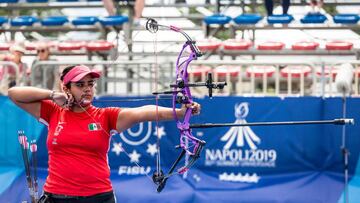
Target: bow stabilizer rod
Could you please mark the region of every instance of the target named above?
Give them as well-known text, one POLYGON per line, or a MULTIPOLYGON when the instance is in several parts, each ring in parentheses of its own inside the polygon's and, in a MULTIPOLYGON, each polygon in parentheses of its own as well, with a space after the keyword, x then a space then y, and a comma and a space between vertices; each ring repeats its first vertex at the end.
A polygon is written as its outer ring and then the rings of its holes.
POLYGON ((305 121, 294 121, 274 122, 263 122, 243 123, 238 124, 234 123, 212 123, 196 124, 192 124, 191 123, 190 128, 204 128, 225 127, 231 127, 252 126, 265 126, 286 125, 306 125, 323 124, 344 125, 354 125, 354 119, 336 119, 332 120, 325 120, 305 121))
MULTIPOLYGON (((208 90, 208 95, 211 99, 212 97, 213 89, 222 89, 228 84, 225 82, 213 82, 213 80, 212 73, 208 73, 208 74, 206 82, 185 83, 181 80, 178 80, 176 83, 178 84, 170 84, 170 88, 175 88, 194 87, 206 87, 208 90)), ((181 91, 176 91, 171 90, 167 91, 159 92, 155 92, 151 93, 154 95, 169 94, 177 93, 181 93, 181 91)))

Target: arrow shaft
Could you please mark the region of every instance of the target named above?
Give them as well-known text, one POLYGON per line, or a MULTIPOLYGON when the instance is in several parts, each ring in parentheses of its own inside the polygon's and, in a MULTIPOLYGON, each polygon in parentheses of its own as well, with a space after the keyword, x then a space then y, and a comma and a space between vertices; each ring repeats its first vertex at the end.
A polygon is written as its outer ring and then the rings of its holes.
POLYGON ((234 123, 212 123, 198 124, 194 124, 190 125, 190 128, 203 128, 224 127, 232 127, 253 126, 265 126, 286 125, 306 125, 327 124, 331 124, 340 125, 353 124, 353 119, 337 119, 333 120, 327 120, 307 121, 295 121, 275 122, 263 122, 243 123, 238 124, 234 123))

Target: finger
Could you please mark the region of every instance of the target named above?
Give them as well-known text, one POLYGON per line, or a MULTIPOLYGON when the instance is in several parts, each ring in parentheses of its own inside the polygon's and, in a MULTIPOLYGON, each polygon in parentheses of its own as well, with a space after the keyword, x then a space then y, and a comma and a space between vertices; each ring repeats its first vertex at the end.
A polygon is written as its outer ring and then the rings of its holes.
POLYGON ((75 99, 73 95, 71 94, 69 94, 68 103, 69 107, 73 106, 75 102, 75 99))
POLYGON ((192 111, 192 115, 199 115, 201 113, 198 111, 192 111))
POLYGON ((193 108, 199 105, 198 103, 194 102, 186 104, 186 107, 191 108, 193 108))
POLYGON ((63 104, 59 106, 61 106, 63 108, 68 108, 68 100, 65 100, 63 104))
POLYGON ((200 110, 199 106, 196 107, 192 109, 192 114, 196 115, 200 114, 200 110))
POLYGON ((192 106, 192 103, 186 103, 185 106, 189 108, 192 106))

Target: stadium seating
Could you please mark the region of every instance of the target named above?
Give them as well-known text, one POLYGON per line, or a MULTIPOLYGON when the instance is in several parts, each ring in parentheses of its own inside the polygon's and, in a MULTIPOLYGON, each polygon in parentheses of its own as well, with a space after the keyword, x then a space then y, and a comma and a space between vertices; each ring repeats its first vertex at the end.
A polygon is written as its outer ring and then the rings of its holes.
POLYGON ((248 50, 253 44, 252 42, 248 40, 238 39, 228 39, 223 42, 223 51, 228 53, 233 51, 248 50))
POLYGON ((291 15, 285 14, 286 15, 283 14, 279 15, 272 15, 267 17, 267 22, 270 24, 287 24, 291 23, 294 19, 295 18, 291 15))
POLYGON ((1 26, 5 23, 7 23, 8 19, 6 17, 0 16, 0 26, 1 26))
POLYGON ((324 23, 327 19, 328 18, 324 15, 320 13, 310 13, 304 16, 304 17, 300 19, 301 23, 308 24, 319 24, 324 23))
POLYGON ((109 16, 103 17, 99 17, 99 22, 104 26, 119 26, 129 21, 129 18, 126 16, 117 15, 115 16, 109 16))
MULTIPOLYGON (((358 55, 358 47, 354 47, 353 42, 335 40, 326 42, 321 40, 311 41, 288 42, 284 41, 268 41, 252 39, 233 39, 232 38, 223 40, 211 39, 201 40, 196 43, 201 51, 209 56, 212 55, 220 55, 220 59, 225 59, 226 54, 234 58, 238 56, 251 56, 254 58, 258 55, 347 55, 353 56, 358 55)), ((243 30, 253 30, 253 36, 256 29, 296 29, 300 27, 301 29, 326 28, 345 28, 349 29, 356 28, 358 22, 360 18, 358 14, 348 14, 344 13, 333 15, 318 13, 310 13, 302 17, 289 15, 272 15, 266 17, 256 13, 243 13, 235 17, 231 17, 225 14, 218 13, 203 17, 203 25, 210 29, 204 32, 209 33, 211 27, 219 30, 231 28, 243 30)), ((68 31, 74 30, 77 28, 92 28, 98 32, 114 30, 113 28, 109 29, 104 27, 116 27, 115 31, 119 31, 118 27, 129 21, 129 17, 125 16, 82 16, 78 17, 66 16, 48 16, 40 15, 38 16, 17 16, 12 17, 4 16, 0 16, 0 26, 12 33, 19 31, 24 32, 38 30, 49 30, 49 32, 55 32, 55 30, 68 31)), ((91 52, 102 52, 106 54, 114 48, 116 44, 102 40, 93 40, 88 42, 70 41, 53 42, 52 49, 53 55, 89 54, 91 52)), ((58 3, 53 5, 54 1, 42 0, 26 0, 26 2, 20 2, 16 0, 0 0, 2 4, 1 7, 8 6, 14 9, 18 5, 20 10, 27 3, 32 4, 37 8, 47 5, 50 8, 76 7, 83 3, 86 7, 86 2, 75 0, 54 0, 58 3)), ((34 55, 34 51, 39 42, 33 41, 26 41, 24 45, 28 54, 34 55)), ((13 42, 2 42, 0 45, 0 52, 7 52, 13 42)), ((217 67, 211 67, 211 69, 220 78, 223 76, 219 70, 225 70, 217 67)), ((267 71, 258 73, 256 71, 255 78, 267 76, 267 71)), ((285 73, 279 71, 279 76, 283 77, 285 73)), ((192 76, 197 77, 199 74, 195 71, 192 76)), ((295 79, 297 76, 291 72, 291 77, 295 79)), ((95 1, 93 5, 102 7, 101 2, 98 6, 95 1)), ((122 54, 128 54, 126 50, 122 54)), ((130 54, 142 54, 134 52, 130 54)), ((91 6, 92 2, 87 5, 91 6)))
POLYGON ((214 39, 204 39, 206 40, 201 40, 196 42, 197 47, 199 48, 201 52, 214 52, 218 50, 221 47, 222 43, 220 40, 214 39))
POLYGON ((281 76, 282 77, 287 79, 287 94, 293 94, 293 87, 292 89, 294 79, 300 82, 299 84, 299 88, 300 92, 299 93, 300 95, 304 95, 305 79, 312 71, 312 69, 308 66, 287 66, 279 71, 281 76))
POLYGON ((282 50, 285 46, 286 45, 282 42, 274 42, 268 41, 270 42, 264 42, 257 45, 257 49, 260 50, 282 50))
POLYGON ((261 55, 323 55, 342 55, 357 56, 359 53, 359 49, 353 47, 353 43, 351 42, 342 41, 338 40, 326 42, 320 47, 319 42, 313 41, 301 41, 286 45, 284 42, 269 41, 259 42, 255 41, 255 44, 249 40, 241 39, 228 39, 223 41, 208 39, 210 40, 202 40, 197 43, 202 51, 206 53, 219 54, 222 59, 225 55, 229 55, 234 57, 242 55, 254 55, 252 56, 261 55))
POLYGON ((0 0, 0 3, 17 3, 20 1, 18 0, 0 0))
POLYGON ((353 43, 349 42, 341 41, 333 41, 331 42, 327 42, 326 45, 326 49, 329 50, 351 50, 353 46, 353 43))
POLYGON ((68 22, 69 21, 67 17, 65 16, 49 16, 51 17, 47 17, 41 20, 41 25, 46 26, 61 26, 68 22))
POLYGON ((109 51, 113 48, 114 48, 115 45, 113 43, 106 41, 102 40, 98 40, 100 41, 94 41, 88 42, 85 46, 86 50, 89 51, 109 51))
POLYGON ((4 42, 0 42, 0 51, 8 51, 11 46, 11 43, 4 42))
POLYGON ((263 84, 262 85, 262 94, 266 94, 267 93, 268 85, 268 78, 272 77, 276 71, 276 68, 273 66, 267 66, 263 65, 261 66, 250 66, 246 68, 246 75, 249 79, 250 77, 251 89, 250 91, 253 95, 256 91, 256 79, 259 79, 259 83, 263 84))
POLYGON ((263 17, 258 14, 242 14, 238 16, 233 19, 233 20, 236 24, 245 25, 253 25, 259 22, 263 17))
POLYGON ((71 23, 76 26, 87 25, 93 25, 97 22, 99 21, 98 17, 94 16, 80 16, 82 17, 77 17, 72 20, 71 23))
POLYGON ((319 43, 311 41, 300 41, 302 42, 297 42, 292 45, 292 50, 304 51, 305 50, 315 50, 319 47, 319 43))
POLYGON ((211 26, 215 25, 217 28, 215 31, 215 33, 224 28, 224 25, 228 24, 232 19, 230 16, 228 16, 221 14, 215 14, 213 15, 204 17, 203 21, 205 25, 205 36, 209 36, 210 34, 211 26))
POLYGON ((31 3, 46 3, 49 1, 47 0, 26 0, 26 2, 31 3))
POLYGON ((37 17, 33 16, 17 16, 19 17, 12 18, 10 21, 11 26, 31 26, 36 22, 40 21, 39 20, 37 17))
POLYGON ((338 14, 333 16, 333 20, 335 23, 346 24, 356 24, 359 20, 360 19, 359 15, 355 14, 338 14))

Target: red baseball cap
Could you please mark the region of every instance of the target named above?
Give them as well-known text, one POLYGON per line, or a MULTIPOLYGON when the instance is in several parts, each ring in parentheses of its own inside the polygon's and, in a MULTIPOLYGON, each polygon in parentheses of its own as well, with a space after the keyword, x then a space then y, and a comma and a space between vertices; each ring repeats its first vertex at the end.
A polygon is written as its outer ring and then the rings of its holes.
POLYGON ((89 74, 94 78, 98 78, 100 77, 100 73, 96 71, 92 70, 90 70, 90 68, 84 65, 78 65, 73 68, 64 76, 63 83, 65 85, 69 83, 70 82, 77 82, 79 81, 87 75, 89 74))

